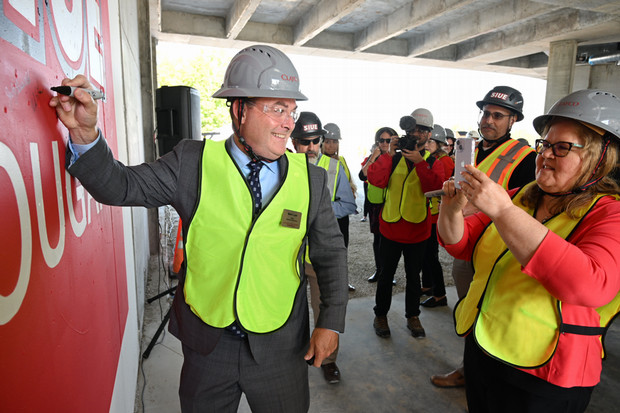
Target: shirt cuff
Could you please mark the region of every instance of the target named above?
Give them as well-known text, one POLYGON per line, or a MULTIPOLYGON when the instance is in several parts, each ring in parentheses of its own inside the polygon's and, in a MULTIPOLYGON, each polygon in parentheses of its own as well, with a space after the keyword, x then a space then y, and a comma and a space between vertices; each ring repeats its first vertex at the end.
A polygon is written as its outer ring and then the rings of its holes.
POLYGON ((69 166, 73 165, 79 157, 92 148, 98 142, 101 137, 101 132, 102 131, 98 130, 98 135, 96 139, 92 142, 88 144, 76 144, 72 142, 70 134, 67 146, 71 152, 71 157, 70 161, 69 166))

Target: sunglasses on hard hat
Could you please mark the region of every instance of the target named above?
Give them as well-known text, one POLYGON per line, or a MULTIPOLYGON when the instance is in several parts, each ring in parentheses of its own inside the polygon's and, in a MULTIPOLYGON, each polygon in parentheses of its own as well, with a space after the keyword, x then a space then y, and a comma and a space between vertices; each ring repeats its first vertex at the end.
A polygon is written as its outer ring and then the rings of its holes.
POLYGON ((320 143, 321 137, 317 137, 314 139, 295 139, 297 143, 303 146, 308 146, 311 144, 315 144, 315 145, 320 143))

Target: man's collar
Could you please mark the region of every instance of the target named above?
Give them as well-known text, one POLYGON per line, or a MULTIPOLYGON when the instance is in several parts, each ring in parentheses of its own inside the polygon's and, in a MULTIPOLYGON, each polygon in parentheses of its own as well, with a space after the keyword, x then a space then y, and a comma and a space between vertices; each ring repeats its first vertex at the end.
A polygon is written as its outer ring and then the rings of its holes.
MULTIPOLYGON (((227 141, 226 144, 233 159, 237 165, 241 168, 245 167, 250 161, 251 163, 251 158, 238 147, 234 141, 234 137, 231 136, 227 141)), ((276 173, 278 169, 277 170, 276 162, 262 162, 271 172, 276 173)))
POLYGON ((490 147, 486 148, 483 147, 485 140, 483 139, 482 138, 479 144, 479 149, 485 151, 495 148, 498 146, 511 139, 510 132, 507 132, 504 136, 498 139, 499 140, 492 141, 493 143, 490 147))

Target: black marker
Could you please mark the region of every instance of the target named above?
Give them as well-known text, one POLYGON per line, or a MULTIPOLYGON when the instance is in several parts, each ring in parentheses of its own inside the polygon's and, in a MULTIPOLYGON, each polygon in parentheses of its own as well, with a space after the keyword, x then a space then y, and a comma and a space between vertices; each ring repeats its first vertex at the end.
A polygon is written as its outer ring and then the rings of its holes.
MULTIPOLYGON (((74 96, 74 92, 78 87, 66 86, 58 86, 56 87, 51 87, 50 89, 60 94, 65 95, 72 97, 74 96)), ((96 90, 92 90, 81 88, 79 88, 83 91, 89 93, 94 100, 105 99, 105 95, 102 91, 96 90)))

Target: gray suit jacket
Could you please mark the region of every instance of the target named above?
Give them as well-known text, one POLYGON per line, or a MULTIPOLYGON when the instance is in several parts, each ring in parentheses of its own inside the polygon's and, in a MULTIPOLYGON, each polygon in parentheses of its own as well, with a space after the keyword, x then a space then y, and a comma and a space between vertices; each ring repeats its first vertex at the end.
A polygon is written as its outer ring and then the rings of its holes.
MULTIPOLYGON (((97 201, 108 205, 156 207, 170 204, 175 208, 182 220, 184 238, 190 224, 197 203, 201 170, 201 155, 205 145, 199 141, 183 140, 173 150, 154 162, 128 167, 115 160, 105 141, 102 137, 94 147, 82 155, 67 170, 74 175, 97 201)), ((346 306, 348 298, 346 249, 331 207, 331 200, 325 185, 327 177, 323 169, 310 165, 310 199, 307 241, 309 245, 310 258, 316 271, 321 293, 321 309, 316 326, 343 332, 346 306)), ((268 353, 285 354, 306 352, 309 341, 309 322, 306 292, 307 278, 303 275, 290 318, 283 327, 272 333, 259 335, 249 334, 249 342, 255 359, 260 363, 268 353)), ((171 314, 169 330, 185 344, 194 350, 204 354, 211 353, 222 333, 222 329, 210 327, 197 317, 185 302, 183 288, 185 267, 183 267, 171 314)), ((282 157, 278 160, 282 174, 286 173, 288 167, 286 157, 282 157)), ((298 259, 303 269, 303 247, 298 259)), ((229 139, 227 147, 234 143, 229 139)))

